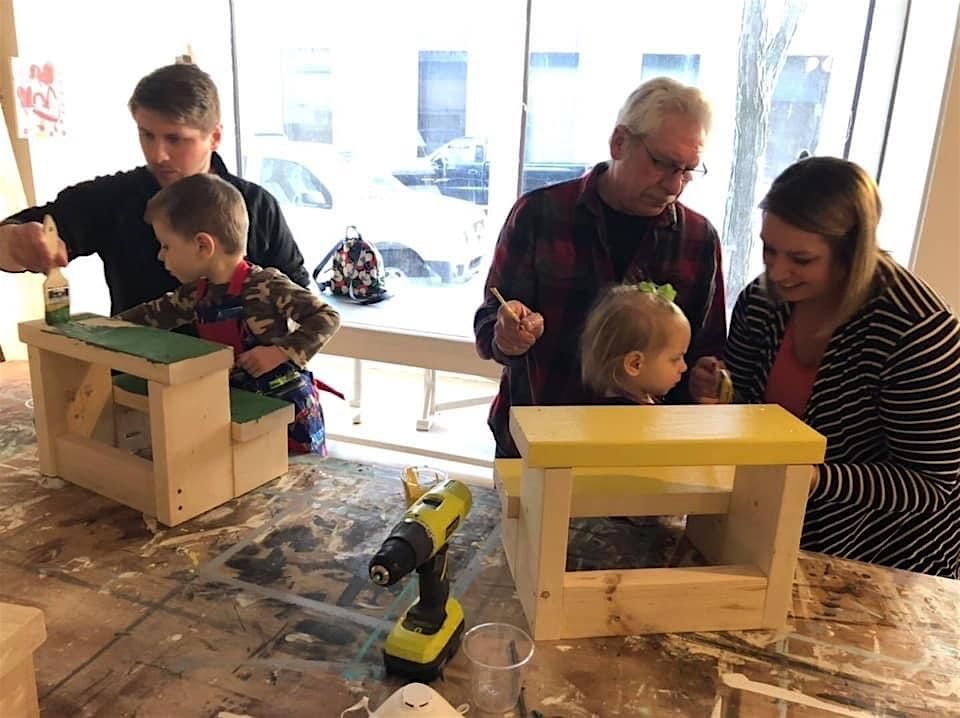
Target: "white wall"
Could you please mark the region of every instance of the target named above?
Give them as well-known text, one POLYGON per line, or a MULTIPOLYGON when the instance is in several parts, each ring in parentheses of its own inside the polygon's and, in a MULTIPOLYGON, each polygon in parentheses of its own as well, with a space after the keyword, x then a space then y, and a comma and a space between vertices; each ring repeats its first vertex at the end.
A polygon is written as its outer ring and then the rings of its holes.
POLYGON ((951 74, 948 79, 941 117, 939 139, 935 149, 922 217, 914 252, 914 270, 945 297, 955 310, 960 311, 960 26, 955 33, 951 74))

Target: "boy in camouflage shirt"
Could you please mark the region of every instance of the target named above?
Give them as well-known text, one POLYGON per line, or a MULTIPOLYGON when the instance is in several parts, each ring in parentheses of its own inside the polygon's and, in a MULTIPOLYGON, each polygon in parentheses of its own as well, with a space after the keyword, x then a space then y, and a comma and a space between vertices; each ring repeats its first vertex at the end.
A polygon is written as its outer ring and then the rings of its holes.
POLYGON ((249 220, 243 197, 233 186, 211 173, 188 176, 162 189, 149 201, 144 219, 152 225, 160 244, 158 257, 167 269, 182 285, 174 291, 121 313, 118 318, 168 330, 193 323, 200 337, 233 346, 236 362, 230 381, 232 386, 266 394, 295 403, 296 416, 288 431, 288 446, 292 452, 326 454, 324 425, 318 390, 322 386, 304 367, 339 328, 339 313, 308 290, 297 285, 278 270, 250 264, 244 259, 249 220))

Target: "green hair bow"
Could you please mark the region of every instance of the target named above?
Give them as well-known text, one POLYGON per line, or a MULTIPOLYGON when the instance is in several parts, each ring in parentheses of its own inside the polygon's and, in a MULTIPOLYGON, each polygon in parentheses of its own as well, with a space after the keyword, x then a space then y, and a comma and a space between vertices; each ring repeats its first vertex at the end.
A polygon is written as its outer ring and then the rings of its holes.
POLYGON ((637 288, 640 292, 653 294, 660 297, 666 301, 673 302, 676 297, 676 290, 669 283, 661 285, 648 281, 643 281, 636 284, 637 288))

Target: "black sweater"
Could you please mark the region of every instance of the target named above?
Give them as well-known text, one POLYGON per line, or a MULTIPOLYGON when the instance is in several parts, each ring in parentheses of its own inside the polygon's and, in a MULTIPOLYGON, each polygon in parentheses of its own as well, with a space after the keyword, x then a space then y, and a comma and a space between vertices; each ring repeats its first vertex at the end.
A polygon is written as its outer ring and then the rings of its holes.
MULTIPOLYGON (((53 202, 16 213, 3 222, 40 222, 45 214, 50 214, 55 220, 61 237, 67 246, 70 259, 97 253, 102 260, 111 299, 111 316, 177 288, 179 284, 157 258, 159 245, 151 226, 144 221, 145 204, 160 190, 160 185, 145 166, 98 178, 63 189, 53 202)), ((247 255, 251 262, 266 267, 276 267, 300 286, 309 287, 309 277, 298 248, 275 199, 262 187, 230 174, 219 155, 213 153, 210 170, 240 190, 246 202, 250 220, 247 255)))

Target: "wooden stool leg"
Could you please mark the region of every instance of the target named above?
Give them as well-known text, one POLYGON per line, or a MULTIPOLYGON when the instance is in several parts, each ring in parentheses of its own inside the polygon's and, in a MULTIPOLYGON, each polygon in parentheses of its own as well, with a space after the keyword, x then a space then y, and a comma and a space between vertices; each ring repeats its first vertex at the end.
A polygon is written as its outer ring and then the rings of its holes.
POLYGON ((169 386, 149 381, 150 432, 152 440, 157 519, 166 525, 173 526, 217 506, 233 497, 233 482, 230 411, 227 370, 220 370, 190 382, 169 386))
POLYGON ((23 659, 16 667, 0 677, 0 716, 16 716, 20 718, 38 718, 40 714, 32 654, 23 659))
POLYGON ((28 345, 28 354, 38 448, 38 460, 41 473, 49 475, 60 475, 57 459, 56 440, 67 433, 113 444, 112 385, 108 368, 44 350, 28 345))
POLYGON ((0 716, 31 718, 39 717, 39 709, 33 658, 34 653, 46 639, 46 630, 42 612, 37 608, 0 603, 0 716))
POLYGON ((687 535, 712 564, 752 564, 768 577, 762 628, 778 628, 784 625, 792 598, 792 586, 809 486, 810 466, 737 466, 729 511, 726 516, 688 516, 687 535))
POLYGON ((522 480, 521 514, 519 518, 515 580, 518 595, 522 604, 535 640, 561 639, 563 627, 563 587, 567 550, 572 488, 572 472, 568 469, 533 469, 525 467, 522 480))
POLYGON ((289 467, 288 460, 288 440, 286 430, 275 430, 244 442, 234 442, 232 446, 234 471, 234 495, 239 496, 287 472, 289 467))

